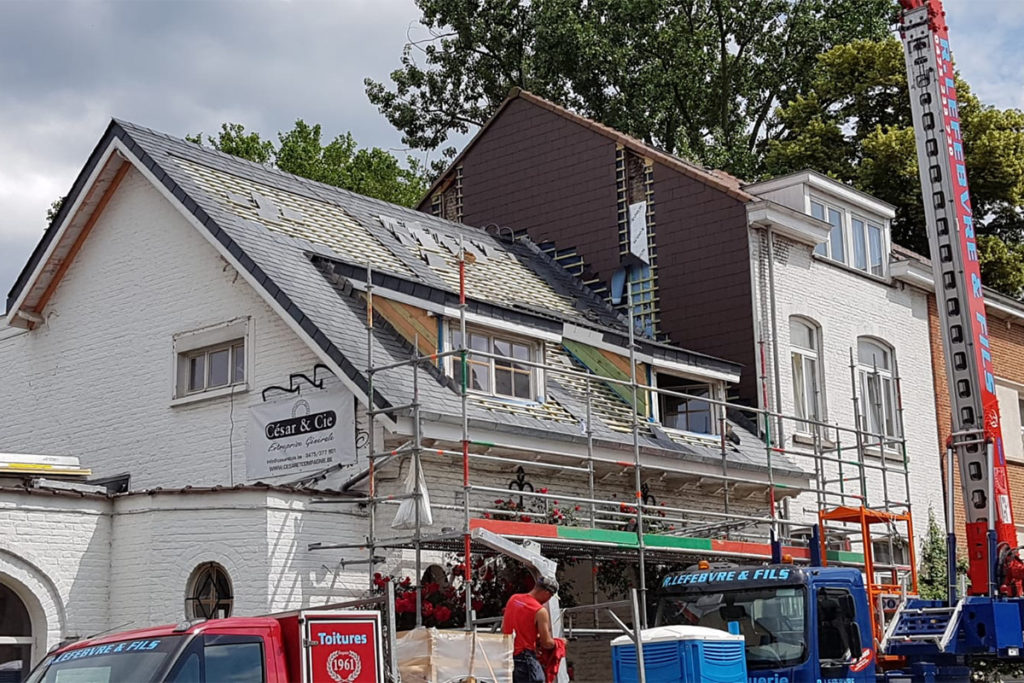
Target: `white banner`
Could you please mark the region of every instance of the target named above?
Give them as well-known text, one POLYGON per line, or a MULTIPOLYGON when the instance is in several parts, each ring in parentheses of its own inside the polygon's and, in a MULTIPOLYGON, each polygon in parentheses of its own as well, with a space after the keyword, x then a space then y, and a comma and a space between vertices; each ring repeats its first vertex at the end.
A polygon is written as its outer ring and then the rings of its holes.
POLYGON ((246 450, 246 475, 249 480, 271 477, 294 475, 320 470, 334 465, 354 462, 356 458, 354 404, 352 395, 347 392, 318 391, 316 392, 259 404, 250 408, 246 450))

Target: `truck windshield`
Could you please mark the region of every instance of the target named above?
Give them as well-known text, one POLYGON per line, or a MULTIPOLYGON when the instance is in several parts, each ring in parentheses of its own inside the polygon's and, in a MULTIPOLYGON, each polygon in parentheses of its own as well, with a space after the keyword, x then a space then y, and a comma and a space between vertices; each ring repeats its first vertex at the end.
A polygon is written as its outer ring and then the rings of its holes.
POLYGON ((183 636, 169 636, 159 638, 130 640, 67 650, 49 656, 34 670, 25 683, 111 683, 125 681, 136 683, 154 683, 162 673, 169 660, 177 651, 182 642, 183 636))
POLYGON ((807 651, 805 632, 805 592, 803 587, 790 587, 748 589, 717 592, 688 592, 663 597, 659 603, 656 625, 697 625, 729 631, 729 622, 736 622, 746 644, 746 657, 749 668, 774 668, 797 664, 805 658, 807 651))

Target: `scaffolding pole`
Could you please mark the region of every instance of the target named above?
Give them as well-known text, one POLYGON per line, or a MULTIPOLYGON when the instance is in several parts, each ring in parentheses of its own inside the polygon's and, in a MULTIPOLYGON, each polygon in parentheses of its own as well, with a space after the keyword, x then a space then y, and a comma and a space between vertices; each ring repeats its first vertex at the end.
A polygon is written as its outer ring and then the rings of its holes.
MULTIPOLYGON (((366 548, 371 587, 380 548, 414 550, 416 625, 423 624, 423 551, 461 535, 466 629, 474 624, 472 515, 503 512, 473 504, 473 495, 508 491, 502 488, 471 483, 472 460, 586 477, 585 495, 522 491, 518 494, 541 502, 545 513, 522 511, 522 515, 545 517, 558 500, 586 505, 585 522, 592 528, 626 529, 635 523, 636 557, 639 571, 636 592, 639 625, 646 627, 648 545, 645 532, 649 517, 680 524, 677 534, 716 533, 750 540, 767 531, 773 559, 778 562, 783 538, 790 538, 790 528, 808 525, 809 521, 790 518, 787 506, 781 519, 779 496, 813 493, 820 509, 834 500, 843 506, 850 501, 869 508, 867 472, 877 472, 882 479, 882 507, 906 506, 909 513, 909 503, 893 500, 888 477, 897 473, 886 461, 886 451, 898 446, 902 457, 903 490, 909 498, 909 474, 900 379, 894 360, 892 370, 896 402, 897 435, 887 435, 881 417, 885 415, 879 368, 859 368, 851 348, 850 367, 855 427, 832 426, 821 419, 786 415, 770 400, 765 340, 760 341, 763 407, 755 409, 714 397, 656 388, 638 377, 632 280, 627 277, 629 377, 625 380, 540 362, 516 359, 517 364, 579 381, 585 394, 584 452, 553 448, 531 448, 521 457, 472 452, 470 448, 499 449, 514 453, 525 449, 512 441, 470 439, 470 354, 476 360, 501 358, 491 351, 469 350, 467 331, 466 248, 459 243, 459 343, 449 350, 421 355, 419 335, 415 335, 410 359, 377 366, 374 354, 374 287, 372 267, 366 266, 368 432, 367 497, 337 501, 368 505, 368 535, 366 545, 316 545, 320 548, 366 548), (646 396, 644 406, 666 396, 708 406, 709 419, 720 432, 713 438, 696 440, 719 452, 719 471, 685 471, 677 465, 644 462, 639 438, 648 416, 641 414, 641 395, 646 396), (461 433, 457 449, 424 445, 420 363, 437 363, 444 372, 447 363, 458 368, 461 433), (425 538, 422 531, 424 492, 420 485, 424 454, 459 457, 462 465, 462 504, 430 503, 431 510, 462 511, 462 529, 425 538), (631 462, 595 457, 595 393, 617 386, 626 388, 631 399, 629 427, 632 450, 631 462), (759 479, 730 471, 728 436, 730 408, 754 414, 755 422, 763 427, 764 477, 759 479), (645 471, 661 473, 651 481, 662 481, 672 473, 684 478, 684 485, 674 491, 677 495, 692 483, 719 482, 724 510, 647 504, 645 471), (412 399, 407 405, 377 408, 373 400, 378 374, 411 367, 412 399), (377 516, 383 506, 411 499, 414 503, 414 530, 410 537, 388 538, 381 536, 377 516), (374 426, 379 413, 396 417, 403 413, 411 415, 412 441, 398 448, 378 450, 374 426), (615 510, 616 501, 601 496, 599 487, 616 467, 624 476, 631 467, 636 510, 615 510), (378 476, 382 468, 408 458, 414 485, 407 494, 380 494, 378 476), (777 482, 776 460, 784 456, 813 462, 813 488, 777 482), (768 514, 747 514, 734 508, 733 496, 744 487, 763 487, 768 514), (865 411, 867 397, 858 397, 859 371, 865 371, 880 387, 875 416, 881 428, 874 432, 865 411), (811 428, 810 444, 784 438, 786 421, 793 421, 792 435, 811 428), (852 432, 856 459, 851 460, 842 435, 852 432), (865 451, 878 447, 879 463, 866 461, 865 451), (847 490, 847 481, 859 480, 860 495, 847 490), (822 435, 835 431, 835 440, 826 442, 822 435), (598 479, 597 470, 605 466, 610 472, 598 479), (848 467, 857 473, 848 477, 848 467)), ((605 541, 577 541, 587 547, 592 562, 599 562, 611 546, 605 541)), ((627 392, 606 392, 604 400, 627 392)), ((696 553, 717 556, 718 550, 696 553)), ((890 562, 895 558, 890 537, 890 562)), ((598 598, 595 579, 592 598, 598 598)))

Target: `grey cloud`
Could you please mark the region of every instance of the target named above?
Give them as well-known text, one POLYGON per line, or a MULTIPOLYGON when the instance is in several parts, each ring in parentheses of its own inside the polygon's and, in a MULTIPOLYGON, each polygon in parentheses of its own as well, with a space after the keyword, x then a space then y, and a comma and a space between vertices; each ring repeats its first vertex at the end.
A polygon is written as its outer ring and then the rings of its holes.
POLYGON ((49 202, 67 191, 111 117, 123 118, 176 135, 196 132, 215 133, 223 121, 239 122, 271 139, 299 118, 322 124, 328 137, 350 131, 361 144, 401 149, 400 137, 365 99, 363 77, 382 79, 397 66, 408 29, 420 16, 412 0, 363 1, 199 0, 0 0, 0 199, 0 295, 7 292, 45 227, 44 218, 49 202))

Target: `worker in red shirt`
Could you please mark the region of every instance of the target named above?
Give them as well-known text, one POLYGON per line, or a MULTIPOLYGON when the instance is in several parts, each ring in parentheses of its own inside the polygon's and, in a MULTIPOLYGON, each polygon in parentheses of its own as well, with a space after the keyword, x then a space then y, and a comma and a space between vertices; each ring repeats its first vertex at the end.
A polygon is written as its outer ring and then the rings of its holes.
POLYGON ((551 650, 556 646, 552 634, 550 614, 544 606, 558 590, 558 582, 552 577, 541 576, 536 579, 534 588, 527 593, 514 594, 509 598, 504 611, 502 623, 503 634, 514 634, 513 657, 514 664, 513 683, 546 683, 546 675, 538 657, 541 650, 551 650))

